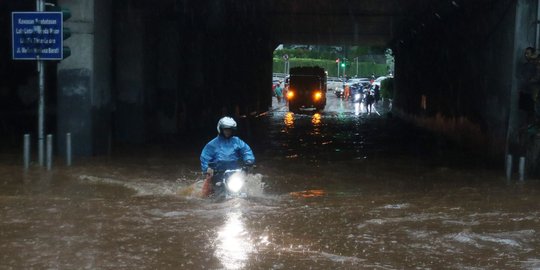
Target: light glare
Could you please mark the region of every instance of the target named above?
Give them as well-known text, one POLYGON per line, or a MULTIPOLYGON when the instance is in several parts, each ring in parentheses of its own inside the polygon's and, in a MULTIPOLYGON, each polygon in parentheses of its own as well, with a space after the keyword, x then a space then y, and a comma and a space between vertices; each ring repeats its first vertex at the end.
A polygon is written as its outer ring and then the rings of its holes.
POLYGON ((227 185, 230 191, 235 192, 239 192, 242 187, 244 183, 244 180, 241 174, 240 173, 236 173, 232 175, 227 183, 227 185))

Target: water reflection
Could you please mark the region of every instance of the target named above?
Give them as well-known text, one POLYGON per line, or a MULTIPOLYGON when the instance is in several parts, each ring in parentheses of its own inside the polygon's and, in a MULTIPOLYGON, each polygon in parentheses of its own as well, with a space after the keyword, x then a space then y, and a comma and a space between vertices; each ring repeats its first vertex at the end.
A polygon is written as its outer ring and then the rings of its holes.
POLYGON ((320 126, 321 124, 321 116, 319 113, 315 113, 312 117, 311 122, 313 125, 313 131, 310 133, 313 135, 318 136, 321 134, 321 130, 320 126))
POLYGON ((368 109, 365 103, 363 102, 355 102, 354 105, 354 112, 355 116, 359 116, 361 113, 365 113, 369 114, 373 113, 379 115, 380 115, 374 103, 371 107, 371 111, 368 111, 368 109))
POLYGON ((227 214, 225 224, 220 228, 218 232, 217 245, 215 254, 225 268, 223 269, 241 269, 245 266, 249 253, 253 251, 253 246, 245 229, 245 226, 242 220, 242 214, 238 211, 232 211, 227 214))
POLYGON ((354 103, 354 113, 357 117, 359 115, 362 110, 361 111, 361 107, 363 107, 363 103, 357 102, 358 103, 354 103))
POLYGON ((375 105, 374 103, 371 108, 371 113, 374 113, 380 116, 380 113, 378 111, 376 106, 375 105))
POLYGON ((291 128, 295 127, 294 126, 294 114, 291 112, 287 112, 285 115, 284 122, 286 126, 286 127, 291 128))
POLYGON ((292 192, 289 194, 294 197, 305 198, 322 197, 326 195, 326 191, 324 190, 304 190, 306 191, 292 192))
POLYGON ((321 123, 321 115, 319 113, 315 113, 312 118, 312 121, 311 121, 314 126, 319 126, 321 123))

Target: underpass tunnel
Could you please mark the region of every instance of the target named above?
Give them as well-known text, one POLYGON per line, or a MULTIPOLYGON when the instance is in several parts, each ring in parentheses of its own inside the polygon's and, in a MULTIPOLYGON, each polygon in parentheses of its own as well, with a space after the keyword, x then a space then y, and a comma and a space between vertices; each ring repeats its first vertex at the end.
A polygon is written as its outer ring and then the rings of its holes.
POLYGON ((538 135, 528 138, 528 112, 522 106, 524 47, 538 47, 540 0, 269 0, 59 0, 55 3, 72 9, 73 16, 66 23, 73 35, 65 41, 72 51, 67 59, 47 63, 46 134, 55 134, 53 169, 37 165, 35 137, 37 126, 37 74, 34 61, 17 62, 9 59, 9 10, 31 9, 35 0, 0 1, 0 86, 0 199, 1 265, 11 268, 72 268, 76 265, 94 268, 327 269, 397 268, 479 268, 540 269, 538 224, 540 220, 540 176, 537 172, 538 135), (394 55, 393 94, 367 113, 366 102, 330 97, 323 111, 302 112, 272 105, 273 52, 279 44, 308 44, 324 46, 389 48, 394 55), (237 136, 251 147, 257 165, 229 178, 216 167, 214 180, 208 177, 201 151, 215 152, 210 164, 233 152, 231 144, 237 144, 233 154, 252 155, 245 145, 236 139, 222 140, 225 150, 207 142, 217 136, 216 123, 224 115, 233 116, 238 124, 237 136), (503 172, 505 154, 526 155, 530 168, 525 181, 514 176, 506 177, 503 172), (204 196, 210 181, 215 189, 226 189, 236 176, 244 177, 244 189, 225 199, 204 196), (32 160, 29 168, 23 168, 22 137, 26 132, 32 133, 32 160), (72 133, 73 165, 67 165, 64 158, 67 132, 72 133))
MULTIPOLYGON (((169 127, 172 132, 202 128, 215 121, 219 115, 249 116, 266 110, 271 103, 271 90, 272 52, 278 43, 310 44, 375 45, 391 47, 395 55, 395 94, 393 100, 394 112, 423 126, 502 159, 515 139, 513 133, 523 125, 523 116, 517 107, 518 77, 516 71, 522 60, 523 49, 534 44, 535 29, 529 26, 536 18, 537 3, 533 1, 501 1, 418 1, 413 4, 394 6, 387 2, 378 5, 370 2, 361 7, 339 2, 330 4, 320 0, 319 7, 300 1, 268 3, 206 3, 175 2, 167 21, 159 10, 149 22, 165 25, 176 22, 178 44, 168 48, 178 48, 176 72, 178 89, 176 102, 175 127, 169 127)), ((129 138, 140 130, 159 130, 163 127, 130 130, 134 126, 121 124, 115 125, 116 138, 121 139, 123 134, 129 138)), ((171 57, 157 50, 145 53, 147 61, 159 66, 160 60, 171 57)), ((167 38, 166 27, 158 27, 158 31, 147 31, 153 43, 167 38)), ((165 107, 158 96, 154 99, 155 104, 149 103, 149 107, 165 107)), ((150 126, 160 122, 149 119, 151 113, 143 113, 150 126)), ((156 75, 151 81, 159 85, 163 80, 156 75)), ((122 100, 117 99, 117 111, 122 111, 122 100)), ((145 101, 151 102, 153 93, 145 101)), ((141 135, 144 141, 151 138, 141 135)), ((155 114, 156 119, 164 118, 155 114)))
MULTIPOLYGON (((519 75, 516 71, 521 63, 524 48, 535 45, 536 29, 532 22, 537 21, 537 1, 523 0, 473 1, 409 1, 397 4, 393 1, 366 1, 354 4, 347 1, 275 1, 271 2, 233 1, 189 1, 171 0, 148 3, 144 1, 122 0, 111 1, 95 0, 88 5, 74 1, 58 0, 58 4, 72 8, 74 15, 67 23, 74 29, 72 37, 66 41, 72 48, 72 55, 58 64, 56 126, 49 124, 48 129, 61 135, 69 131, 82 140, 73 148, 77 155, 98 155, 108 153, 114 143, 146 143, 189 133, 209 133, 218 117, 226 114, 245 119, 266 111, 271 104, 272 54, 278 44, 358 45, 390 47, 394 53, 395 61, 393 112, 425 127, 493 152, 496 157, 510 151, 515 132, 524 124, 524 117, 518 106, 519 75)), ((60 154, 64 145, 59 142, 60 154)), ((31 122, 28 129, 36 129, 31 122)))

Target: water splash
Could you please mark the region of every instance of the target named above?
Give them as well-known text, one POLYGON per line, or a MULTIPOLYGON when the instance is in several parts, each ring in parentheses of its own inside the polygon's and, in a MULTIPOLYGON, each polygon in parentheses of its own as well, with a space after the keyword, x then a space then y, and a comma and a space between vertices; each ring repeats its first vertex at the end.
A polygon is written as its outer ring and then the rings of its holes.
MULTIPOLYGON (((263 176, 260 174, 245 174, 244 176, 245 182, 243 188, 243 192, 247 193, 247 197, 265 197, 264 194, 265 183, 262 180, 263 176)), ((176 194, 181 196, 190 197, 202 197, 202 188, 205 180, 200 180, 186 187, 179 188, 176 194)))
MULTIPOLYGON (((205 180, 199 180, 189 185, 183 185, 177 182, 169 181, 162 179, 136 179, 124 180, 106 177, 102 177, 87 175, 80 175, 79 180, 85 183, 98 184, 102 184, 120 186, 132 190, 136 193, 136 196, 163 196, 176 195, 187 198, 202 198, 202 187, 205 180)), ((264 197, 264 192, 265 184, 262 180, 263 176, 260 174, 247 174, 245 177, 246 182, 245 183, 244 190, 249 197, 264 197)))
POLYGON ((136 196, 161 195, 172 195, 176 194, 178 187, 178 183, 174 182, 167 181, 162 179, 152 179, 151 182, 147 179, 130 179, 129 181, 125 180, 115 179, 106 177, 102 177, 86 175, 80 175, 79 180, 86 183, 99 184, 103 184, 120 186, 125 188, 130 189, 136 192, 136 196))
POLYGON ((181 187, 176 191, 176 195, 189 198, 202 198, 202 189, 204 184, 204 180, 200 180, 186 187, 181 187))
POLYGON ((245 184, 244 189, 248 197, 264 197, 264 195, 265 183, 262 181, 263 175, 259 174, 246 174, 246 180, 245 184))

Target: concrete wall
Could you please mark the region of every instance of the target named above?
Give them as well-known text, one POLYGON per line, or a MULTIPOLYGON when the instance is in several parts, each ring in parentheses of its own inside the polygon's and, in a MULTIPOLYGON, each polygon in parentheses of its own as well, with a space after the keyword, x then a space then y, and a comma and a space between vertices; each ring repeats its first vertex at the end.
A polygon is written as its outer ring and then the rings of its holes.
POLYGON ((144 103, 145 101, 146 73, 144 59, 146 52, 144 41, 146 37, 145 26, 143 12, 134 9, 127 6, 121 13, 117 8, 115 13, 114 36, 114 72, 115 76, 114 93, 115 104, 113 113, 114 117, 114 135, 115 139, 126 142, 137 143, 143 142, 146 134, 146 124, 144 103))
POLYGON ((93 139, 93 154, 101 154, 110 153, 111 149, 111 141, 112 137, 111 124, 112 98, 111 92, 112 84, 112 17, 112 3, 108 0, 94 0, 94 49, 94 71, 93 69, 94 93, 92 111, 93 139))
POLYGON ((127 1, 117 1, 115 11, 114 33, 115 92, 114 129, 115 139, 122 142, 140 143, 201 129, 213 129, 219 117, 226 114, 238 117, 266 111, 271 104, 271 76, 273 44, 259 23, 264 23, 263 18, 258 17, 246 7, 218 1, 203 1, 195 3, 191 1, 180 1, 166 8, 127 1))
POLYGON ((72 18, 65 22, 65 26, 71 28, 72 36, 63 44, 71 48, 71 56, 64 60, 58 65, 57 118, 57 142, 59 154, 64 154, 65 146, 65 133, 72 132, 73 150, 74 155, 85 155, 102 154, 108 151, 110 132, 110 123, 111 60, 110 33, 111 7, 109 0, 82 0, 76 1, 60 0, 59 5, 70 9, 72 13, 72 18))
POLYGON ((539 160, 540 150, 540 138, 529 133, 528 125, 532 124, 527 121, 527 113, 523 110, 519 108, 519 92, 525 90, 527 84, 522 73, 522 66, 525 61, 524 54, 525 48, 530 47, 535 47, 539 49, 540 44, 536 44, 537 39, 536 32, 538 26, 537 21, 538 0, 519 0, 517 3, 515 26, 514 47, 513 53, 514 57, 513 68, 512 100, 510 106, 511 114, 509 120, 508 138, 509 146, 507 152, 516 157, 524 156, 526 159, 527 170, 530 175, 540 176, 540 164, 539 160))
POLYGON ((513 75, 513 66, 515 62, 514 47, 516 5, 514 1, 499 1, 490 6, 469 4, 466 10, 457 8, 439 12, 440 18, 436 18, 431 14, 427 14, 417 25, 411 24, 409 30, 396 47, 396 93, 394 106, 398 112, 425 127, 443 133, 483 151, 488 151, 492 156, 502 160, 506 149, 506 139, 512 99, 513 75), (423 96, 426 103, 425 108, 421 103, 423 96))

